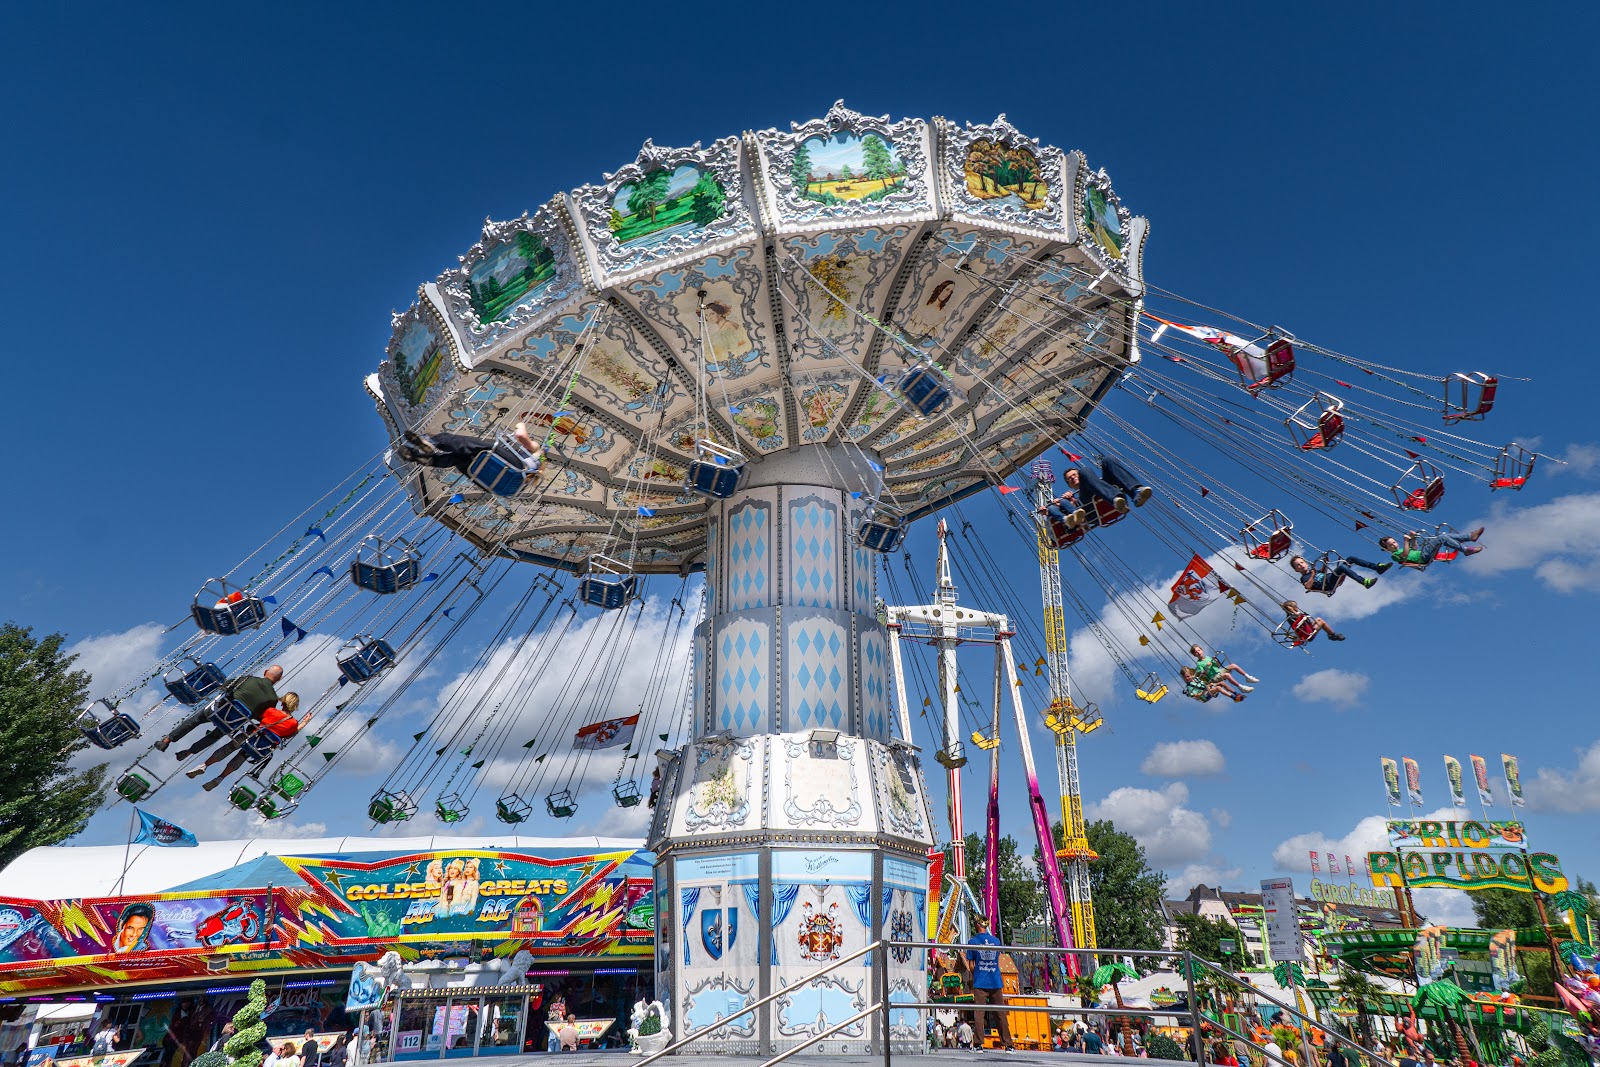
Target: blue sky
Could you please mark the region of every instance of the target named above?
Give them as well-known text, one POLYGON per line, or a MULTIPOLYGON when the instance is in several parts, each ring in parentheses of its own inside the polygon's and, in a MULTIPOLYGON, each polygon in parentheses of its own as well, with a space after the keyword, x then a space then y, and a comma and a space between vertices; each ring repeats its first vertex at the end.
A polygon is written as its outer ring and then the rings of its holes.
MULTIPOLYGON (((1351 642, 1304 657, 1249 644, 1229 648, 1268 680, 1254 699, 1218 713, 1172 700, 1150 709, 1118 693, 1101 698, 1109 726, 1082 746, 1086 802, 1136 828, 1173 877, 1244 884, 1303 863, 1306 843, 1362 841, 1361 819, 1382 814, 1378 756, 1416 756, 1431 806, 1442 793, 1441 752, 1521 755, 1535 843, 1563 854, 1570 872, 1600 877, 1600 732, 1591 713, 1592 603, 1600 584, 1600 458, 1592 411, 1596 378, 1580 317, 1594 286, 1596 140, 1586 132, 1596 14, 1580 5, 1505 18, 1503 8, 1469 3, 1442 20, 1430 9, 1366 5, 1334 15, 1255 5, 1234 17, 1191 5, 1149 5, 1113 33, 1085 37, 1082 21, 1048 11, 976 26, 969 6, 939 18, 856 11, 848 28, 756 13, 737 20, 649 20, 649 44, 637 53, 571 8, 481 7, 468 16, 402 3, 381 19, 310 5, 257 9, 7 6, 0 31, 14 46, 1 73, 5 220, 0 255, 12 520, 0 527, 0 617, 98 642, 87 647, 108 683, 158 646, 154 631, 179 619, 199 582, 228 568, 382 445, 381 427, 359 382, 382 358, 390 316, 477 239, 484 216, 507 219, 630 161, 644 138, 674 146, 821 116, 837 97, 863 112, 987 121, 1002 111, 1023 130, 1107 168, 1125 205, 1152 220, 1146 275, 1160 286, 1383 362, 1532 377, 1507 386, 1485 436, 1529 440, 1571 460, 1508 501, 1463 491, 1450 500, 1451 519, 1489 518, 1488 551, 1350 621, 1351 642), (1324 669, 1363 675, 1350 704, 1317 698, 1324 669), (1070 75, 1032 41, 1072 42, 1070 75)), ((322 794, 309 820, 354 833, 374 779, 356 774, 322 794)), ((1128 551, 1150 581, 1169 580, 1183 562, 1151 540, 1130 538, 1128 551)), ((202 833, 238 832, 239 825, 184 802, 202 833)), ((121 812, 96 819, 84 841, 121 840, 121 812)), ((1037 580, 1021 553, 1007 576, 1026 598, 1037 580)), ((999 528, 997 504, 967 505, 981 531, 999 528)), ((434 672, 439 685, 470 665, 466 650, 434 672)), ((1028 833, 1019 796, 1008 801, 1006 828, 1028 833)))

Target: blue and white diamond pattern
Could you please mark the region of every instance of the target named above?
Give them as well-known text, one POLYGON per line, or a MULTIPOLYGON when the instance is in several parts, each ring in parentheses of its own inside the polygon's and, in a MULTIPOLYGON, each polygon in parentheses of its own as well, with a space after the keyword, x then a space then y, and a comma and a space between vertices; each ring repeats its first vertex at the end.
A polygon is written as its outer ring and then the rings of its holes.
POLYGON ((877 554, 857 544, 853 546, 852 565, 853 607, 856 613, 871 616, 875 615, 876 607, 875 602, 876 564, 877 554))
POLYGON ((719 524, 712 522, 706 526, 706 548, 704 557, 706 561, 706 572, 704 588, 706 618, 712 617, 717 613, 716 600, 717 584, 721 570, 717 554, 717 536, 719 524))
POLYGON ((818 617, 795 619, 786 623, 788 639, 785 655, 787 670, 786 705, 788 709, 786 724, 791 731, 822 727, 847 730, 851 683, 849 678, 850 636, 848 629, 833 619, 818 617))
POLYGON ((763 732, 771 728, 768 713, 772 705, 771 650, 772 641, 770 624, 760 620, 732 619, 726 621, 715 638, 717 681, 713 695, 718 730, 730 730, 740 733, 763 732))
POLYGON ((772 533, 771 505, 762 501, 748 500, 729 511, 727 521, 727 611, 739 611, 769 606, 773 595, 771 574, 772 552, 770 541, 772 533))
POLYGON ((860 655, 860 706, 862 710, 865 736, 881 740, 889 740, 889 706, 888 657, 886 639, 883 633, 876 625, 863 627, 859 637, 860 655))
POLYGON ((837 608, 843 592, 841 587, 838 507, 812 494, 788 501, 786 536, 788 547, 787 566, 788 588, 786 603, 792 606, 837 608))

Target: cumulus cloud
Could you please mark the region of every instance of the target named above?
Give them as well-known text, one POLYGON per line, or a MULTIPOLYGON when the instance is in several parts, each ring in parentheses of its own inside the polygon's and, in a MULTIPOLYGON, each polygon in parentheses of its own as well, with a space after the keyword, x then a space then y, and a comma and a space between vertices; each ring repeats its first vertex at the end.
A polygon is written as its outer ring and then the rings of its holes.
POLYGON ((1178 886, 1189 887, 1203 883, 1212 886, 1223 886, 1237 882, 1244 875, 1241 868, 1228 866, 1222 861, 1195 863, 1185 866, 1178 876, 1176 881, 1178 886))
POLYGON ((1208 739, 1158 743, 1148 754, 1141 765, 1141 771, 1148 775, 1170 778, 1218 776, 1225 771, 1225 759, 1217 745, 1208 739))
POLYGON ((1383 850, 1389 847, 1384 816, 1368 816, 1357 823, 1354 829, 1337 838, 1316 830, 1297 834, 1280 843, 1273 852, 1274 863, 1279 870, 1311 872, 1309 852, 1314 850, 1320 855, 1334 853, 1342 867, 1346 854, 1359 862, 1370 851, 1383 850))
POLYGON ((1109 819, 1121 830, 1133 835, 1144 849, 1151 866, 1169 868, 1202 860, 1210 851, 1212 842, 1210 825, 1203 815, 1184 806, 1189 798, 1188 788, 1183 782, 1174 782, 1159 790, 1120 787, 1087 809, 1090 819, 1109 819))
POLYGON ((1330 668, 1314 672, 1303 677, 1292 689, 1292 694, 1300 700, 1307 702, 1325 702, 1348 708, 1358 704, 1370 686, 1370 677, 1363 673, 1330 668))
POLYGON ((95 696, 113 691, 130 682, 137 680, 157 659, 165 627, 158 623, 148 622, 122 631, 97 635, 80 640, 66 647, 65 652, 78 657, 73 669, 87 671, 92 676, 91 695, 95 696))
POLYGON ((1540 767, 1525 786, 1530 805, 1539 810, 1554 810, 1572 813, 1600 812, 1600 739, 1581 751, 1576 765, 1572 770, 1540 767))
POLYGON ((1530 568, 1541 583, 1555 592, 1572 593, 1600 590, 1600 493, 1566 495, 1533 507, 1517 507, 1504 500, 1497 501, 1482 524, 1488 528, 1483 540, 1487 549, 1466 563, 1478 572, 1492 575, 1530 568))
POLYGON ((1573 443, 1568 445, 1563 454, 1558 457, 1562 463, 1545 467, 1553 474, 1570 474, 1582 478, 1592 478, 1600 474, 1600 445, 1592 443, 1573 443))

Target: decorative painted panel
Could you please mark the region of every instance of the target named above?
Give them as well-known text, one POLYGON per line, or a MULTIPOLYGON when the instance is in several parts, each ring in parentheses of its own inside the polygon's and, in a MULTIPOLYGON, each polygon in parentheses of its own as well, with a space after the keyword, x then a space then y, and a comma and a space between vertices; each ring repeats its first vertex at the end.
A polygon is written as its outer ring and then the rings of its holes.
POLYGON ((771 714, 774 703, 773 639, 771 612, 762 612, 756 617, 730 612, 712 619, 715 674, 711 696, 716 730, 744 734, 765 732, 772 729, 771 714))
MULTIPOLYGON (((759 856, 758 852, 682 857, 673 862, 678 910, 671 937, 679 943, 681 964, 675 1019, 682 1023, 674 1038, 688 1036, 739 1010, 755 999, 759 981, 760 905, 759 856)), ((755 1037, 760 1013, 751 1013, 703 1040, 705 1045, 722 1052, 756 1051, 743 1046, 755 1037)))
POLYGON ((853 687, 850 657, 851 634, 848 613, 800 609, 784 611, 784 723, 786 730, 797 732, 819 727, 848 730, 851 695, 853 687))
POLYGON ((581 291, 580 270, 572 255, 558 200, 530 215, 503 222, 486 221, 481 239, 461 257, 461 267, 442 276, 438 284, 453 318, 462 325, 469 344, 475 349, 492 346, 581 291))
POLYGON ((1018 230, 1067 237, 1069 222, 1064 207, 1068 194, 1064 186, 1070 178, 1061 149, 1044 145, 1016 129, 1002 113, 993 123, 958 126, 947 122, 940 125, 944 187, 951 208, 959 215, 1001 223, 1018 230))
POLYGON ((1104 168, 1090 174, 1085 166, 1083 171, 1082 190, 1077 199, 1076 208, 1080 214, 1080 242, 1100 261, 1109 265, 1125 266, 1128 256, 1132 226, 1132 216, 1112 190, 1109 177, 1104 168))
POLYGON ((932 844, 932 835, 923 783, 914 754, 904 747, 874 747, 874 776, 878 789, 878 804, 883 832, 921 843, 932 844))
POLYGON ((682 816, 674 830, 681 835, 735 830, 760 821, 758 808, 759 798, 753 788, 760 774, 761 763, 755 758, 764 745, 760 739, 699 740, 692 745, 685 774, 688 778, 687 788, 680 788, 682 816))
MULTIPOLYGON (((896 856, 885 856, 881 894, 883 903, 880 937, 890 943, 920 941, 927 928, 926 863, 910 861, 896 856)), ((890 947, 889 996, 891 1003, 920 1002, 926 992, 926 950, 908 947, 890 947)), ((897 1051, 903 1043, 920 1051, 925 1038, 925 1022, 923 1013, 914 1009, 893 1009, 890 1013, 891 1038, 897 1051)))
MULTIPOLYGON (((802 978, 874 940, 872 917, 873 878, 871 853, 853 850, 805 851, 773 850, 772 855, 772 880, 774 952, 774 993, 795 986, 774 1001, 773 1034, 777 1049, 786 1049, 864 1009, 872 998, 870 966, 846 966, 824 979, 801 987, 802 978)), ((821 1054, 866 1052, 869 1029, 863 1024, 844 1030, 845 1040, 829 1040, 816 1047, 821 1054)))
POLYGON ((777 594, 773 575, 776 547, 773 517, 776 493, 770 490, 756 490, 745 495, 726 509, 727 553, 727 610, 738 611, 771 606, 777 594))
POLYGON ((883 741, 889 740, 891 727, 890 674, 887 634, 874 620, 860 619, 857 640, 859 655, 857 675, 859 681, 858 708, 863 736, 883 741))
POLYGON ((875 822, 867 763, 867 744, 842 738, 832 745, 811 742, 805 733, 787 735, 773 740, 773 756, 782 763, 774 768, 774 780, 771 787, 776 794, 771 820, 774 827, 871 832, 875 822))
POLYGON ((784 602, 787 606, 839 608, 845 595, 842 568, 842 547, 846 533, 841 522, 837 493, 830 491, 827 496, 809 492, 785 498, 785 526, 783 540, 786 548, 784 571, 786 583, 784 602))
POLYGON ((393 335, 388 347, 387 358, 379 367, 379 376, 386 393, 411 426, 421 425, 429 416, 435 404, 459 374, 458 355, 432 304, 422 302, 393 318, 393 335))

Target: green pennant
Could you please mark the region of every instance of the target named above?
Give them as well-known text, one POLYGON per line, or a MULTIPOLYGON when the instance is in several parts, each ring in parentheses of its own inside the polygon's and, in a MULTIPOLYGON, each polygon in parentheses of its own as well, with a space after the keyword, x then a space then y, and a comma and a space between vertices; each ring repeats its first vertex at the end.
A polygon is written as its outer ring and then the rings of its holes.
POLYGON ((470 756, 472 752, 473 746, 469 745, 461 754, 463 757, 470 756))
POLYGON ((535 738, 520 746, 525 749, 529 749, 536 744, 537 739, 535 738))
POLYGON ((668 734, 663 733, 658 735, 661 741, 665 742, 668 741, 668 734))
POLYGON ((323 740, 320 736, 312 735, 308 739, 308 747, 315 748, 323 740))
POLYGON ((439 749, 435 751, 436 756, 442 756, 447 750, 447 746, 439 749))
POLYGON ((417 733, 413 735, 413 741, 420 741, 425 735, 427 731, 423 731, 417 733))
POLYGON ((371 729, 378 721, 378 716, 374 716, 366 721, 366 728, 371 729))
POLYGON ((331 761, 339 754, 335 751, 332 751, 323 753, 323 758, 327 761, 331 761))
POLYGON ((545 755, 541 755, 535 758, 535 762, 538 763, 542 762, 545 758, 545 755))
POLYGON ((626 757, 629 759, 635 759, 639 758, 639 754, 633 754, 626 757))
POLYGON ((486 760, 481 760, 472 764, 471 767, 475 769, 480 769, 484 767, 486 760))

